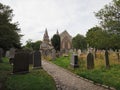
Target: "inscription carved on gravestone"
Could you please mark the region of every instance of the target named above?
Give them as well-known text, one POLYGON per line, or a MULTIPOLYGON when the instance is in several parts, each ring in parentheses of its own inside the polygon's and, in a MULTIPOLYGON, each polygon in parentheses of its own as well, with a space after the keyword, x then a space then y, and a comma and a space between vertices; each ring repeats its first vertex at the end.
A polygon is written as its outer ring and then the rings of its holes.
POLYGON ((15 55, 15 57, 13 63, 13 73, 28 73, 29 71, 29 57, 28 59, 29 55, 29 54, 25 52, 17 52, 15 55))
POLYGON ((94 67, 94 57, 92 53, 88 53, 87 58, 87 69, 93 69, 94 67))
POLYGON ((78 62, 78 55, 76 54, 72 54, 71 59, 71 63, 70 63, 72 67, 73 67, 76 68, 74 67, 79 67, 78 62))
POLYGON ((41 63, 41 52, 39 51, 35 51, 34 54, 33 67, 34 68, 42 68, 41 63))

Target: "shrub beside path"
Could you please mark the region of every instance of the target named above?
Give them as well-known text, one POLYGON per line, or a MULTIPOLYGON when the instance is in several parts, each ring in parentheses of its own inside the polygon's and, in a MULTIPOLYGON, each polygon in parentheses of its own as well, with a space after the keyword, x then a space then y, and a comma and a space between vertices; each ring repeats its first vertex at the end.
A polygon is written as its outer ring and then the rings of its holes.
POLYGON ((57 90, 109 90, 101 86, 96 85, 88 81, 83 79, 67 70, 64 69, 54 64, 44 60, 42 60, 42 65, 44 70, 48 72, 54 79, 56 83, 57 90))

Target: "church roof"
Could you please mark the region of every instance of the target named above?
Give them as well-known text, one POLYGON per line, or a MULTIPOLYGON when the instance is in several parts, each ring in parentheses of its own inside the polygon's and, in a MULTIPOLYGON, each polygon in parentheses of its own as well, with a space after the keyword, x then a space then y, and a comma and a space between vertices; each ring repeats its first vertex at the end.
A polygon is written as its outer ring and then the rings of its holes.
POLYGON ((63 37, 67 35, 69 38, 73 38, 72 37, 66 30, 64 31, 60 34, 60 37, 63 37))

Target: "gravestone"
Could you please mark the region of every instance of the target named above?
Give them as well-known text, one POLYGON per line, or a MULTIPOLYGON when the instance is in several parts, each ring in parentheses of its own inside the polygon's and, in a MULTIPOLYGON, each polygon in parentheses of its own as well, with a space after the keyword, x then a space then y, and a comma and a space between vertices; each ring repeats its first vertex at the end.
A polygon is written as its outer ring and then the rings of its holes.
POLYGON ((33 53, 31 51, 29 54, 29 64, 33 64, 33 53))
POLYGON ((33 63, 33 67, 34 69, 38 68, 42 68, 41 63, 41 52, 39 51, 35 51, 34 54, 33 58, 34 57, 33 63))
POLYGON ((5 57, 6 56, 8 58, 10 58, 10 51, 6 51, 5 57))
POLYGON ((0 62, 2 62, 2 48, 0 48, 0 62))
POLYGON ((56 50, 54 48, 52 51, 52 60, 55 60, 56 58, 56 50))
POLYGON ((105 50, 105 56, 106 68, 109 68, 110 67, 109 62, 109 54, 107 50, 105 50))
POLYGON ((11 48, 9 54, 9 63, 12 64, 15 56, 15 48, 11 48))
POLYGON ((87 69, 93 69, 94 67, 94 58, 93 54, 89 52, 87 56, 87 69))
POLYGON ((75 67, 79 67, 78 62, 78 55, 76 54, 72 54, 71 59, 71 63, 70 63, 72 67, 77 68, 75 67))
POLYGON ((14 74, 21 73, 28 73, 29 71, 29 54, 25 52, 16 52, 13 62, 13 72, 14 74))
POLYGON ((79 48, 77 52, 78 56, 80 56, 81 52, 81 50, 79 48))

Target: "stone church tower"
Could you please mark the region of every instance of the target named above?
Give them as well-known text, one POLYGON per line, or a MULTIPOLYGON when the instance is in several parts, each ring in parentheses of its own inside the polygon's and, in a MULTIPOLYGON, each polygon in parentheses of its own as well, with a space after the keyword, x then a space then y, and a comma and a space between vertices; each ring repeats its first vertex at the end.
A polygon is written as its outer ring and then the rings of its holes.
POLYGON ((40 46, 40 50, 41 50, 43 56, 46 56, 50 54, 52 49, 53 49, 53 47, 49 39, 48 33, 46 28, 45 30, 45 34, 44 32, 43 40, 40 46))
POLYGON ((49 43, 49 38, 48 33, 46 28, 45 31, 43 38, 43 41, 47 43, 49 43))

